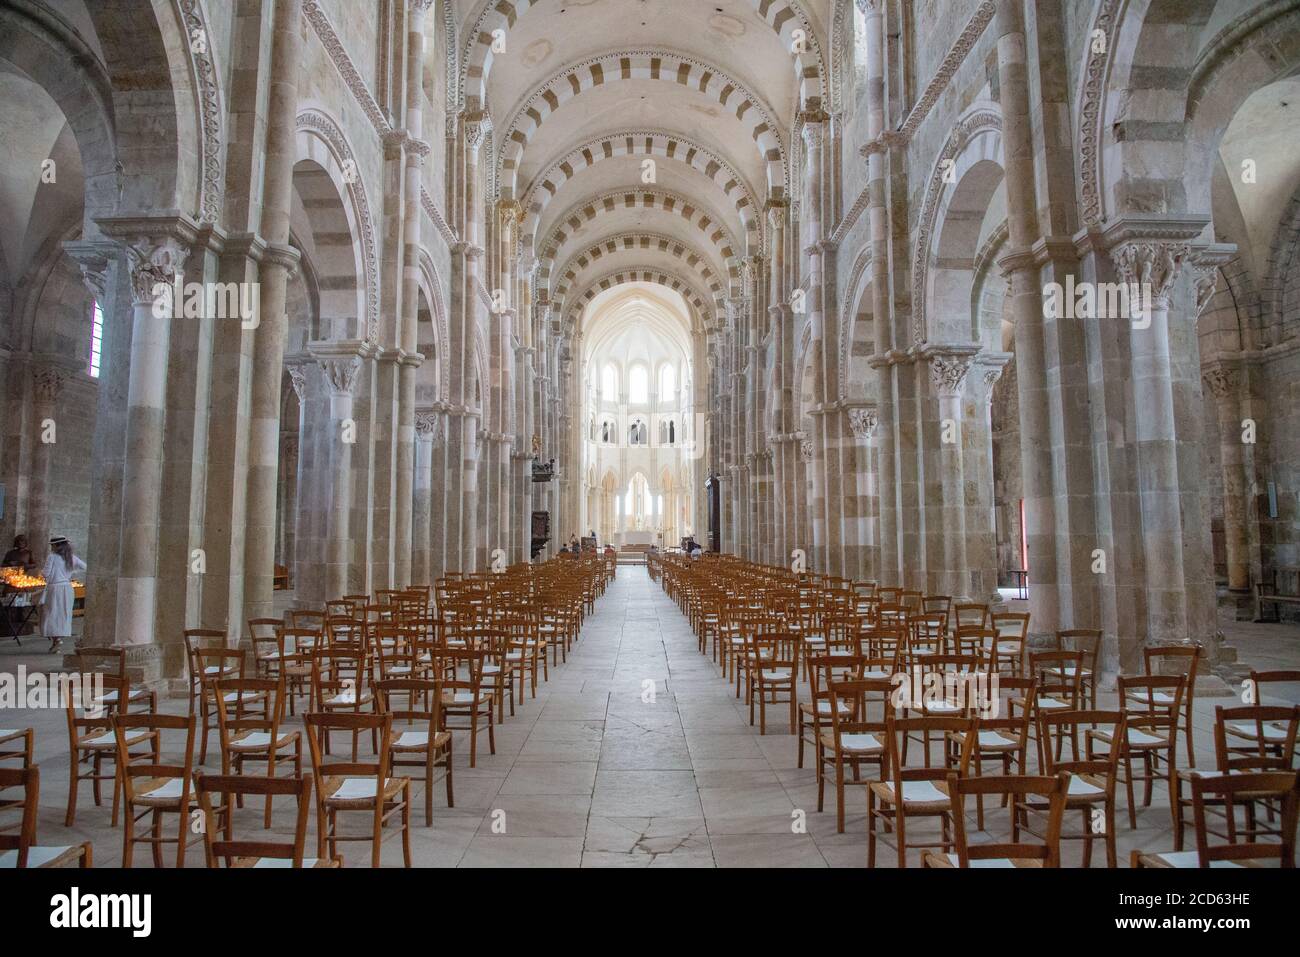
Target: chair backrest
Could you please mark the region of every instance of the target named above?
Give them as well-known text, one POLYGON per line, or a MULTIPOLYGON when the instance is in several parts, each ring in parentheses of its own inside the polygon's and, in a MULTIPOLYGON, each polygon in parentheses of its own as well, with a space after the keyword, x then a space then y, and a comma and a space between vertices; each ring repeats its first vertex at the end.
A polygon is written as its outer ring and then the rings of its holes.
POLYGON ((954 628, 991 628, 991 621, 989 605, 981 603, 957 603, 953 609, 952 623, 954 628))
POLYGON ((901 743, 903 736, 921 734, 927 739, 933 733, 942 742, 949 740, 948 735, 961 735, 962 746, 956 771, 957 776, 962 777, 966 775, 977 739, 975 720, 967 717, 953 717, 929 715, 901 718, 889 711, 885 721, 885 760, 881 775, 882 780, 893 778, 896 795, 902 795, 902 785, 904 781, 946 780, 951 770, 942 766, 931 766, 920 748, 911 752, 915 758, 924 762, 924 766, 908 765, 903 762, 901 743))
POLYGON ((35 845, 39 802, 39 767, 33 765, 25 768, 0 768, 0 791, 15 788, 22 788, 22 819, 17 833, 0 832, 0 851, 17 850, 17 868, 27 868, 29 847, 35 845))
POLYGON ((213 775, 198 771, 194 780, 195 793, 205 824, 203 831, 206 867, 213 868, 221 866, 231 867, 238 858, 288 860, 294 868, 302 868, 313 779, 305 776, 281 777, 267 777, 259 775, 213 775), (234 837, 233 818, 241 797, 294 796, 296 803, 296 824, 292 843, 264 840, 239 840, 234 837), (213 806, 213 796, 219 797, 224 813, 224 828, 218 828, 218 818, 213 806))
POLYGON ((1198 663, 1204 653, 1200 644, 1187 644, 1154 646, 1143 648, 1144 663, 1147 675, 1185 676, 1191 683, 1195 682, 1198 663))
POLYGON ((323 787, 326 776, 372 776, 382 783, 388 779, 392 715, 385 712, 310 712, 304 716, 315 781, 319 799, 323 799, 328 793, 323 787), (326 736, 332 732, 353 732, 364 737, 366 731, 378 734, 378 752, 371 761, 355 761, 336 758, 325 751, 326 736))
POLYGON ((1086 774, 1105 778, 1104 792, 1113 795, 1119 762, 1127 732, 1127 717, 1123 711, 1103 710, 1074 710, 1039 708, 1036 717, 1044 774, 1055 774, 1063 771, 1076 775, 1086 774))
POLYGON ((1056 696, 1068 701, 1071 707, 1077 708, 1080 702, 1084 656, 1080 651, 1061 650, 1053 651, 1031 652, 1029 673, 1036 680, 1038 695, 1056 696))
POLYGON ((283 718, 284 686, 282 679, 237 677, 218 679, 214 683, 219 730, 223 748, 228 748, 232 736, 247 731, 269 733, 271 742, 278 741, 279 726, 283 718))
POLYGON ((228 637, 225 631, 218 629, 197 628, 184 630, 183 639, 186 650, 187 669, 192 688, 197 688, 201 680, 201 669, 198 662, 197 653, 205 649, 224 649, 228 647, 228 637))
MULTIPOLYGON (((1069 787, 1069 775, 1063 772, 1047 776, 1001 775, 963 777, 950 773, 947 780, 952 809, 955 848, 959 868, 971 867, 971 861, 985 860, 1038 861, 1043 868, 1060 867, 1059 844, 1062 820, 1069 787), (1047 823, 1041 842, 1033 843, 1024 841, 969 844, 967 837, 965 814, 965 798, 972 795, 982 797, 1004 797, 1013 823, 1026 799, 1037 798, 1047 802, 1047 823)), ((1018 830, 1021 835, 1028 833, 1023 827, 1018 830)))
POLYGON ((1297 735, 1300 730, 1300 707, 1248 705, 1234 708, 1216 707, 1215 732, 1216 765, 1221 774, 1245 770, 1290 770, 1294 765, 1297 735))
POLYGON ((170 715, 158 713, 121 713, 113 716, 112 722, 116 741, 117 765, 128 806, 134 801, 136 779, 163 778, 181 779, 180 804, 184 807, 190 792, 193 765, 196 722, 196 715, 170 715), (160 760, 163 752, 163 732, 168 731, 185 731, 186 739, 181 764, 145 762, 137 758, 133 761, 130 752, 130 741, 133 732, 153 732, 156 736, 156 754, 160 760))
POLYGON ((1294 869, 1298 799, 1300 795, 1300 775, 1291 770, 1207 776, 1192 772, 1189 776, 1200 868, 1207 868, 1217 861, 1277 860, 1282 868, 1294 869), (1258 801, 1272 800, 1281 806, 1278 841, 1260 842, 1238 840, 1237 811, 1241 805, 1248 813, 1258 801), (1210 837, 1213 832, 1207 822, 1206 805, 1211 802, 1221 803, 1227 834, 1220 832, 1215 835, 1226 837, 1226 843, 1211 845, 1210 837))
POLYGON ((444 730, 442 696, 444 685, 442 681, 417 678, 386 678, 378 681, 375 686, 380 709, 391 716, 394 723, 417 724, 425 725, 431 742, 435 733, 444 730), (397 707, 403 701, 406 707, 397 707))
POLYGON ((122 678, 127 677, 125 649, 119 648, 98 646, 92 647, 77 648, 74 657, 79 671, 86 672, 102 672, 122 678))
POLYGON ((998 632, 1001 640, 1019 640, 1023 642, 1027 639, 1030 614, 1026 613, 1003 612, 991 614, 991 627, 998 632))

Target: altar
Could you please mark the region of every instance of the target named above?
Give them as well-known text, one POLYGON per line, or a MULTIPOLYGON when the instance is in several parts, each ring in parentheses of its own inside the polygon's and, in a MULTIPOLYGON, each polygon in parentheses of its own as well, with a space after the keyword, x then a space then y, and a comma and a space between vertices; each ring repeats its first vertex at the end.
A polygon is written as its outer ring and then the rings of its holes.
POLYGON ((630 546, 649 546, 657 543, 657 532, 650 530, 625 530, 615 534, 614 543, 617 547, 630 546))

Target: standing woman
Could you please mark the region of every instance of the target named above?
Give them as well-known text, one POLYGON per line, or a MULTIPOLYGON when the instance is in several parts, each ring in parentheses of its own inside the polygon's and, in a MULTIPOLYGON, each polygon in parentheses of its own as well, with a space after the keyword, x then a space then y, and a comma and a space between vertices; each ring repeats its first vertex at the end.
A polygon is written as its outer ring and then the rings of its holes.
POLYGON ((43 572, 46 585, 43 596, 44 611, 42 629, 44 635, 51 640, 50 652, 57 650, 63 639, 70 637, 74 602, 72 580, 75 573, 86 569, 86 564, 74 554, 70 543, 66 537, 58 536, 50 540, 51 551, 46 561, 43 572))

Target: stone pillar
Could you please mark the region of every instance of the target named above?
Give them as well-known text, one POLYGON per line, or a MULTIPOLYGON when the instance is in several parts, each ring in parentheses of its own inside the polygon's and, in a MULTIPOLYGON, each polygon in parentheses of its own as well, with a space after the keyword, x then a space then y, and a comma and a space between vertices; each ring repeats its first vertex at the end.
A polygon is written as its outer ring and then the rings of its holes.
POLYGON ((875 508, 877 477, 874 444, 878 423, 878 412, 876 408, 854 407, 847 410, 848 423, 853 442, 852 495, 846 508, 846 521, 852 522, 848 537, 851 546, 847 549, 846 576, 856 581, 874 579, 878 573, 878 520, 875 508))
MULTIPOLYGON (((123 476, 122 525, 114 644, 155 647, 160 521, 166 436, 167 372, 174 282, 183 279, 183 268, 191 244, 197 239, 197 229, 186 219, 134 220, 99 221, 100 229, 124 239, 130 273, 133 310, 126 429, 127 454, 123 476)), ((146 673, 146 681, 160 676, 146 673)))
POLYGON ((1243 380, 1240 370, 1231 364, 1221 361, 1203 370, 1204 383, 1214 397, 1218 418, 1219 447, 1224 493, 1224 528, 1229 590, 1246 596, 1250 590, 1250 562, 1248 524, 1247 476, 1242 435, 1242 411, 1240 398, 1243 380))
POLYGON ((882 0, 867 0, 865 7, 865 54, 868 145, 862 151, 868 166, 868 218, 872 307, 875 332, 875 352, 870 364, 878 373, 877 412, 880 424, 875 438, 877 472, 881 477, 879 501, 879 562, 876 575, 884 587, 904 582, 904 563, 900 517, 900 491, 896 476, 897 440, 899 425, 895 395, 897 388, 896 365, 889 360, 895 348, 894 313, 890 291, 890 220, 887 206, 889 133, 886 118, 884 10, 882 0))
POLYGON ((1039 272, 1030 250, 1039 237, 1025 32, 1019 0, 999 0, 995 24, 1003 122, 1004 163, 1008 213, 1008 245, 1013 252, 999 261, 1010 278, 1011 310, 1015 327, 1015 352, 1018 370, 1020 432, 1027 549, 1033 584, 1030 593, 1031 626, 1036 630, 1058 627, 1061 620, 1060 577, 1058 573, 1051 412, 1054 402, 1047 375, 1047 352, 1039 272))
POLYGON ((932 520, 927 520, 928 589, 935 593, 950 595, 954 600, 970 598, 970 578, 966 558, 967 540, 963 446, 964 434, 973 424, 966 421, 963 396, 974 350, 966 352, 952 351, 932 351, 928 355, 934 389, 937 394, 938 422, 926 422, 927 445, 933 451, 928 457, 927 468, 932 466, 937 470, 940 493, 939 502, 930 502, 927 510, 932 520))
POLYGON ((433 456, 439 425, 439 413, 435 410, 418 410, 416 414, 415 427, 417 438, 414 477, 414 498, 412 514, 412 556, 411 583, 422 585, 434 584, 434 578, 431 555, 431 516, 432 502, 433 456))
POLYGON ((1190 251, 1187 245, 1176 242, 1126 242, 1111 252, 1122 281, 1139 287, 1150 312, 1140 317, 1135 314, 1130 335, 1132 396, 1134 410, 1133 425, 1140 477, 1138 492, 1142 522, 1142 547, 1147 570, 1146 641, 1151 644, 1185 640, 1188 636, 1184 572, 1182 499, 1179 493, 1177 441, 1169 344, 1170 300, 1174 285, 1190 251))
POLYGON ((296 265, 299 253, 289 245, 293 168, 296 156, 296 115, 298 104, 298 78, 303 24, 301 0, 277 0, 274 18, 264 180, 261 233, 269 247, 259 275, 260 289, 259 323, 255 331, 251 387, 246 539, 244 558, 244 620, 272 615, 276 498, 279 463, 279 421, 284 345, 287 328, 285 305, 288 279, 296 265))
POLYGON ((291 573, 295 567, 297 498, 300 450, 298 432, 281 434, 281 469, 279 497, 277 563, 283 566, 291 573))
POLYGON ((993 465, 992 405, 995 386, 1012 355, 1005 353, 981 355, 978 359, 982 394, 976 401, 982 413, 963 430, 963 452, 967 492, 966 527, 967 566, 971 573, 971 600, 992 605, 1002 601, 998 586, 998 568, 996 506, 996 480, 993 465))
POLYGON ((326 600, 336 599, 349 592, 349 567, 351 554, 352 454, 356 438, 356 424, 353 418, 353 397, 363 357, 357 343, 335 342, 317 342, 311 344, 311 352, 317 359, 330 392, 329 443, 329 468, 330 480, 326 539, 326 600))
POLYGON ((49 507, 53 452, 58 438, 57 402, 65 380, 65 373, 60 368, 48 367, 34 371, 33 438, 31 468, 29 485, 27 533, 33 556, 41 565, 49 552, 49 539, 52 533, 49 507))

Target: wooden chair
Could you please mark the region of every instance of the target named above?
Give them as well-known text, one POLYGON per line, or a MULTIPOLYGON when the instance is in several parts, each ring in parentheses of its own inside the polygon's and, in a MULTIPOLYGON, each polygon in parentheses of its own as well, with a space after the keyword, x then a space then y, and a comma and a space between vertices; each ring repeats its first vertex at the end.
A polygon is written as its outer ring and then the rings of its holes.
POLYGON ((435 769, 441 768, 445 782, 447 807, 454 808, 452 734, 443 728, 443 685, 441 681, 412 678, 388 678, 377 682, 376 689, 381 709, 392 717, 394 724, 389 759, 389 767, 414 767, 424 769, 426 826, 433 826, 433 790, 435 769), (404 695, 407 699, 407 708, 396 708, 394 697, 404 695), (417 698, 424 707, 416 707, 417 698))
MULTIPOLYGON (((367 654, 354 644, 341 644, 315 648, 312 657, 312 710, 316 712, 361 714, 365 710, 375 710, 375 699, 367 677, 369 671, 367 654)), ((352 758, 356 760, 359 731, 354 731, 352 738, 352 758)), ((330 753, 331 741, 327 731, 322 746, 326 754, 330 753)), ((372 734, 372 751, 378 747, 378 740, 372 734)))
MULTIPOLYGON (((1262 728, 1249 721, 1226 723, 1225 734, 1232 744, 1226 746, 1227 750, 1249 756, 1258 754, 1262 743, 1264 752, 1281 756, 1289 753, 1294 763, 1294 746, 1287 747, 1287 729, 1285 723, 1266 723, 1262 728)), ((1267 705, 1266 693, 1279 684, 1296 685, 1290 700, 1295 700, 1295 692, 1300 691, 1300 671, 1253 671, 1243 691, 1243 700, 1248 704, 1267 705)), ((1277 704, 1289 703, 1285 697, 1278 696, 1276 700, 1277 704)))
POLYGON ((254 666, 254 676, 267 677, 267 669, 279 648, 277 633, 284 625, 283 620, 274 618, 255 618, 248 620, 249 640, 254 666))
POLYGON ((948 791, 952 807, 950 815, 954 829, 955 852, 944 854, 926 853, 924 860, 925 867, 988 868, 1026 867, 1031 868, 1060 868, 1059 840, 1070 775, 1062 773, 1054 776, 1035 776, 1012 775, 983 778, 948 775, 948 791), (968 842, 964 806, 965 797, 975 795, 981 808, 984 796, 999 796, 1010 809, 1010 841, 972 845, 968 842), (1022 842, 1020 836, 1021 804, 1034 799, 1047 805, 1047 827, 1040 843, 1022 842))
POLYGON ((991 627, 998 632, 998 639, 987 650, 991 670, 1001 671, 1005 662, 1009 667, 1007 673, 1021 676, 1024 672, 1024 662, 1027 646, 1030 615, 1026 613, 997 613, 991 615, 991 627))
MULTIPOLYGON (((1092 843, 1100 837, 1104 842, 1108 867, 1116 867, 1115 797, 1122 746, 1126 733, 1126 714, 1122 711, 1056 710, 1041 709, 1036 712, 1040 759, 1043 773, 1051 776, 1065 771, 1070 777, 1066 798, 1066 811, 1079 810, 1083 821, 1082 833, 1074 835, 1061 834, 1061 840, 1080 840, 1084 843, 1083 867, 1091 866, 1092 843), (1068 745, 1069 759, 1064 757, 1068 745)), ((1042 807, 1026 801, 1027 809, 1042 811, 1042 807)))
POLYGON ((185 646, 190 713, 197 713, 202 694, 202 673, 203 667, 199 662, 197 655, 200 650, 211 649, 225 649, 229 646, 227 634, 223 629, 188 629, 183 632, 183 642, 185 646))
MULTIPOLYGON (((1300 706, 1248 705, 1234 708, 1217 707, 1214 733, 1217 773, 1231 775, 1294 770, 1297 739, 1300 734, 1300 706), (1251 742, 1246 746, 1229 744, 1229 735, 1251 742)), ((1182 785, 1197 773, 1193 771, 1179 772, 1175 770, 1171 790, 1174 818, 1174 851, 1183 850, 1187 820, 1191 813, 1191 795, 1184 796, 1182 785)), ((1258 833, 1276 833, 1273 829, 1256 824, 1254 804, 1247 804, 1248 827, 1251 837, 1258 833)), ((1270 821, 1275 816, 1274 804, 1264 802, 1270 821)))
MULTIPOLYGON (((262 678, 219 679, 216 683, 216 703, 220 738, 223 775, 243 775, 245 762, 264 762, 266 767, 265 777, 275 778, 280 764, 292 762, 294 776, 302 775, 302 750, 300 732, 283 730, 284 686, 280 679, 262 678)), ((265 806, 264 827, 271 828, 272 804, 269 796, 265 806)))
MULTIPOLYGON (((0 729, 0 762, 17 760, 20 768, 24 769, 33 766, 34 742, 34 731, 31 727, 23 729, 0 729)), ((25 797, 7 798, 3 796, 6 786, 0 786, 0 812, 25 806, 25 797)), ((19 783, 8 787, 20 787, 19 783)))
POLYGON ((1193 772, 1189 777, 1197 842, 1197 850, 1154 853, 1133 850, 1131 861, 1132 867, 1181 868, 1215 868, 1254 867, 1275 860, 1280 868, 1294 869, 1297 822, 1297 809, 1300 804, 1300 777, 1293 771, 1270 771, 1232 775, 1204 776, 1193 772), (1238 831, 1235 826, 1238 803, 1244 804, 1248 815, 1254 803, 1263 799, 1281 806, 1280 840, 1267 842, 1255 841, 1249 829, 1238 831), (1210 831, 1206 810, 1211 805, 1222 809, 1229 824, 1226 835, 1210 831), (1225 843, 1210 844, 1210 835, 1226 837, 1225 843))
POLYGON ((992 627, 990 610, 988 604, 978 603, 957 603, 953 608, 951 622, 954 631, 964 628, 971 628, 984 629, 992 627))
MULTIPOLYGON (((80 781, 87 780, 92 783, 95 806, 101 805, 101 781, 113 781, 112 813, 111 824, 116 827, 121 790, 121 776, 117 766, 118 754, 112 718, 117 706, 103 704, 103 697, 95 705, 78 716, 78 695, 66 694, 65 704, 69 741, 70 770, 68 802, 64 827, 72 827, 75 822, 80 781), (105 763, 112 764, 113 774, 104 773, 105 763)), ((131 733, 128 739, 129 745, 138 749, 130 753, 131 760, 158 759, 158 737, 147 730, 131 733)), ((117 692, 114 701, 130 701, 129 679, 105 675, 101 679, 108 690, 117 692)), ((70 680, 78 680, 77 676, 70 676, 70 680)))
POLYGON ((196 797, 205 824, 203 831, 206 867, 211 868, 225 867, 246 868, 329 868, 341 866, 341 859, 304 858, 304 851, 313 778, 300 776, 276 778, 251 777, 239 775, 211 775, 200 771, 195 774, 194 786, 196 797), (244 797, 264 797, 269 807, 274 797, 292 796, 295 800, 296 818, 293 841, 289 843, 264 840, 236 840, 233 833, 233 818, 236 805, 241 805, 244 797), (220 798, 220 806, 214 809, 213 796, 220 798))
MULTIPOLYGON (((218 684, 222 679, 245 678, 245 655, 242 649, 223 648, 196 649, 195 658, 199 668, 201 693, 200 700, 200 727, 201 741, 199 763, 205 764, 209 731, 218 729, 217 712, 218 684)), ((254 696, 246 703, 265 702, 265 695, 259 696, 252 692, 247 693, 254 696)), ((227 690, 226 694, 235 694, 227 690)))
POLYGON ((20 789, 23 797, 15 804, 23 809, 18 834, 0 833, 0 869, 15 868, 56 868, 74 865, 84 868, 93 867, 91 842, 64 846, 37 845, 37 825, 39 802, 39 766, 31 765, 18 768, 0 768, 0 790, 20 789))
MULTIPOLYGON (((1142 649, 1146 675, 1180 676, 1184 679, 1179 720, 1185 734, 1188 768, 1195 768, 1195 759, 1192 722, 1195 686, 1199 663, 1204 654, 1200 644, 1187 644, 1149 647, 1142 649)), ((1166 691, 1155 695, 1156 703, 1168 704, 1167 696, 1173 692, 1166 691)), ((1140 704, 1146 694, 1140 688, 1133 692, 1139 696, 1135 700, 1140 704)))
POLYGON ((486 719, 490 753, 495 754, 495 733, 493 699, 494 692, 484 687, 484 670, 490 663, 490 653, 483 649, 448 649, 445 653, 446 659, 454 669, 455 678, 442 682, 443 730, 468 730, 470 734, 470 767, 475 768, 479 723, 486 719), (449 718, 464 718, 466 724, 452 725, 449 718))
POLYGON ((1079 667, 1079 694, 1081 705, 1096 710, 1098 662, 1103 638, 1102 630, 1094 629, 1068 629, 1058 631, 1055 638, 1057 650, 1078 652, 1082 657, 1077 665, 1062 665, 1066 668, 1079 667))
POLYGON ((823 727, 818 739, 817 755, 818 811, 823 811, 826 775, 830 769, 834 771, 837 806, 837 833, 843 833, 845 828, 845 788, 850 785, 868 788, 872 782, 862 778, 862 765, 874 765, 883 778, 886 749, 884 739, 888 721, 892 716, 892 698, 893 685, 891 679, 865 678, 851 681, 827 680, 831 719, 829 732, 823 727), (869 708, 878 694, 883 716, 877 721, 870 719, 869 708), (852 781, 846 780, 846 768, 852 772, 852 781))
POLYGON ((772 704, 788 703, 790 733, 796 733, 798 718, 798 688, 800 636, 792 634, 756 636, 750 637, 746 680, 746 688, 751 726, 753 725, 756 699, 758 704, 760 735, 766 734, 766 706, 770 694, 772 704))
POLYGON ((177 844, 176 866, 183 869, 190 828, 190 812, 194 797, 191 790, 196 724, 195 715, 178 716, 159 714, 117 714, 113 718, 119 773, 122 777, 124 808, 124 837, 122 867, 131 868, 135 843, 143 842, 152 846, 154 867, 163 867, 162 845, 177 844), (165 764, 160 761, 161 739, 164 731, 184 731, 186 736, 182 762, 178 764, 165 764), (130 751, 135 736, 142 732, 153 735, 157 750, 152 761, 133 761, 130 751), (178 819, 176 839, 163 836, 163 815, 176 814, 178 819), (149 831, 137 833, 136 825, 146 818, 150 819, 149 831))
POLYGON ((945 853, 955 846, 952 831, 952 802, 947 790, 950 770, 960 777, 965 775, 975 738, 974 721, 963 717, 922 716, 913 718, 897 718, 891 713, 886 713, 885 758, 880 780, 868 786, 868 868, 875 867, 877 833, 876 826, 877 819, 896 834, 899 867, 906 867, 907 847, 924 848, 937 847, 945 853), (927 738, 932 732, 942 738, 953 732, 965 733, 967 745, 955 768, 908 767, 903 760, 899 740, 918 732, 927 738), (942 834, 938 843, 928 842, 909 843, 907 839, 907 821, 909 817, 939 817, 942 834))
POLYGON ((411 867, 410 836, 410 778, 389 776, 389 756, 391 752, 391 715, 384 713, 315 712, 305 716, 317 798, 318 834, 318 858, 337 859, 340 841, 370 841, 372 845, 371 866, 380 867, 381 858, 382 829, 399 816, 404 866, 411 867), (381 742, 373 762, 331 761, 323 746, 332 731, 352 732, 355 741, 359 734, 368 731, 381 742), (371 822, 370 834, 363 836, 343 835, 339 829, 339 814, 356 811, 369 814, 371 822))
MULTIPOLYGON (((798 743, 797 768, 803 768, 805 744, 810 745, 817 754, 822 731, 830 727, 832 704, 829 686, 832 680, 847 681, 862 680, 865 658, 860 655, 814 655, 804 645, 805 671, 809 676, 810 700, 799 704, 798 719, 798 743)), ((841 703, 841 707, 848 709, 848 703, 841 703)))
MULTIPOLYGON (((971 749, 970 762, 971 773, 977 778, 983 776, 983 764, 987 761, 999 762, 1002 776, 1028 775, 1027 752, 1031 720, 1029 709, 1022 709, 1018 716, 1008 703, 1004 705, 999 698, 1002 694, 1032 700, 1035 695, 1035 682, 1033 678, 1006 677, 999 679, 995 697, 988 704, 987 713, 974 714, 976 741, 971 749)), ((956 763, 966 746, 963 732, 947 736, 946 745, 948 765, 956 763)), ((983 798, 978 791, 970 791, 976 795, 977 825, 980 830, 984 830, 984 811, 983 798)))
MULTIPOLYGON (((102 672, 123 681, 128 678, 125 648, 109 647, 77 648, 74 658, 74 668, 83 674, 102 672)), ((135 707, 145 712, 157 711, 157 695, 152 689, 141 687, 130 687, 125 709, 118 707, 117 690, 106 691, 99 703, 116 711, 129 710, 135 707)))
MULTIPOLYGON (((1169 789, 1171 809, 1177 804, 1175 785, 1177 738, 1181 706, 1186 684, 1185 676, 1120 676, 1117 681, 1120 705, 1126 716, 1126 735, 1121 744, 1121 758, 1124 765, 1130 828, 1136 828, 1136 810, 1133 787, 1136 780, 1144 781, 1143 807, 1150 806, 1155 780, 1164 779, 1169 789), (1135 758, 1141 758, 1143 774, 1136 777, 1132 767, 1135 758)), ((1105 730, 1089 733, 1104 738, 1105 730)))

